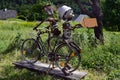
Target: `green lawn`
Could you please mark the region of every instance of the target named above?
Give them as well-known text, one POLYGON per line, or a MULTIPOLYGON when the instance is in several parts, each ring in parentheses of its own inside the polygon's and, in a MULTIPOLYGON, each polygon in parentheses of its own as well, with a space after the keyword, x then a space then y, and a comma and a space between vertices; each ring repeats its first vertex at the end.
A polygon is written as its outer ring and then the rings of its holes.
MULTIPOLYGON (((81 64, 79 70, 83 70, 87 72, 88 72, 88 75, 83 79, 86 80, 119 80, 120 78, 120 32, 113 32, 105 31, 104 29, 104 33, 105 45, 101 45, 93 46, 94 44, 94 40, 93 29, 82 28, 80 29, 76 29, 73 33, 73 41, 75 41, 82 49, 82 59, 81 64)), ((15 69, 13 64, 12 63, 16 61, 20 61, 21 59, 20 50, 20 46, 22 42, 22 38, 23 39, 30 37, 35 37, 36 32, 31 29, 36 25, 37 22, 33 22, 17 21, 8 21, 4 20, 6 21, 0 21, 0 80, 54 80, 53 77, 44 75, 38 75, 33 72, 27 71, 28 70, 23 70, 15 69)), ((45 38, 46 38, 44 34, 42 37, 45 38)), ((46 26, 46 24, 41 25, 44 26, 46 26)), ((99 44, 99 41, 98 42, 99 44)))

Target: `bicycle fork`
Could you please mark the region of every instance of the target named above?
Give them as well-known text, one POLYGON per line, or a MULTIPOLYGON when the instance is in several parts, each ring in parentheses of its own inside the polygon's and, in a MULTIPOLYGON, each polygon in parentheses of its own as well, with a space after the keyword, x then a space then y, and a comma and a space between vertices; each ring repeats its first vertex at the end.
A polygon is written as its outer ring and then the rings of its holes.
POLYGON ((69 64, 67 64, 71 58, 71 53, 72 55, 71 51, 72 53, 72 47, 70 45, 69 40, 65 40, 65 42, 68 46, 70 50, 70 53, 66 60, 66 62, 64 68, 62 70, 63 73, 67 76, 71 74, 73 74, 68 71, 72 68, 71 67, 69 64))

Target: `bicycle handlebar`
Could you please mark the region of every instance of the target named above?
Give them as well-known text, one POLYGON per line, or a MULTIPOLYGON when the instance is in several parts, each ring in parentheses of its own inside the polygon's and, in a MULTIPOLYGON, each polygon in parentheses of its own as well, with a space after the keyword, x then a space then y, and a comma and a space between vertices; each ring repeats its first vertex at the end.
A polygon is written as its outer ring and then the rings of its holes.
POLYGON ((78 24, 73 27, 75 28, 81 28, 82 27, 81 24, 78 24))
POLYGON ((75 28, 79 28, 83 27, 79 24, 75 24, 77 25, 73 26, 71 30, 74 30, 75 28))
POLYGON ((33 30, 36 30, 37 32, 37 29, 42 23, 46 21, 51 22, 58 22, 58 20, 53 18, 47 18, 49 19, 42 20, 38 25, 33 28, 33 30))
POLYGON ((35 31, 39 30, 37 28, 46 20, 42 20, 44 21, 41 21, 38 25, 33 28, 33 30, 37 30, 35 31))

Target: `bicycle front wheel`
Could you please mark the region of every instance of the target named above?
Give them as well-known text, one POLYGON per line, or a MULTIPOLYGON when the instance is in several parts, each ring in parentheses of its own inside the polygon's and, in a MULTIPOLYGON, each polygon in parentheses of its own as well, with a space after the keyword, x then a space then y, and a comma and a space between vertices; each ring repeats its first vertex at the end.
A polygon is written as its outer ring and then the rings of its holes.
POLYGON ((70 47, 65 43, 64 43, 60 45, 56 48, 55 54, 56 52, 56 57, 58 57, 56 61, 56 63, 61 70, 66 69, 64 70, 70 73, 76 70, 76 68, 77 70, 80 64, 81 56, 80 55, 80 51, 75 47, 76 46, 71 44, 70 47))
POLYGON ((21 52, 23 60, 28 61, 26 62, 34 63, 38 60, 40 55, 38 54, 40 54, 40 50, 39 45, 36 41, 37 40, 30 38, 32 39, 26 39, 23 43, 21 47, 21 52))

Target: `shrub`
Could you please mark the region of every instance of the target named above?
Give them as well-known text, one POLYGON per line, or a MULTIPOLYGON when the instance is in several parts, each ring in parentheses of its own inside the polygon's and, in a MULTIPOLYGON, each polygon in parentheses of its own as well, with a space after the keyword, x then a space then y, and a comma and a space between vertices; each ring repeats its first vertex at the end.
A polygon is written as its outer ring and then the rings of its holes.
POLYGON ((115 70, 111 71, 111 72, 108 76, 108 80, 119 80, 120 78, 120 68, 119 70, 115 70))
POLYGON ((20 15, 18 16, 17 17, 17 18, 22 20, 26 20, 25 16, 24 15, 20 15))
POLYGON ((108 74, 114 69, 119 69, 120 67, 119 68, 120 64, 119 66, 120 62, 120 49, 119 45, 120 47, 120 42, 117 40, 120 40, 119 34, 117 33, 110 33, 112 34, 104 33, 106 34, 105 37, 105 45, 101 45, 97 44, 98 45, 93 46, 95 43, 93 35, 90 31, 85 31, 87 32, 78 31, 82 33, 77 34, 73 34, 73 39, 76 43, 78 45, 82 48, 82 59, 81 64, 83 68, 87 68, 90 69, 90 68, 106 72, 108 74))

